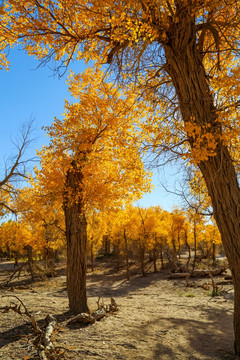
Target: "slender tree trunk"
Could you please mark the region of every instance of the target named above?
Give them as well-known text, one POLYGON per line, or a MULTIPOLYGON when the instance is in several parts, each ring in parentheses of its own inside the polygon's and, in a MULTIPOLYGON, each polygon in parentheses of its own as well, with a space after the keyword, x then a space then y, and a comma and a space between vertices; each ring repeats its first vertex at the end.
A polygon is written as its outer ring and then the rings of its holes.
POLYGON ((59 260, 58 257, 58 250, 57 248, 54 252, 54 257, 55 263, 59 260))
POLYGON ((45 223, 45 237, 46 243, 47 245, 45 249, 45 253, 46 257, 45 266, 49 273, 51 273, 53 277, 53 275, 55 271, 55 263, 54 250, 49 247, 48 245, 51 239, 51 232, 49 226, 49 224, 45 223))
POLYGON ((178 231, 178 256, 180 260, 181 256, 181 248, 180 239, 180 235, 178 231))
POLYGON ((35 277, 35 274, 33 260, 33 251, 32 246, 28 245, 26 246, 27 254, 28 263, 29 265, 29 269, 31 276, 32 281, 34 281, 35 277))
POLYGON ((188 258, 186 266, 188 267, 191 257, 191 250, 190 246, 188 242, 188 237, 186 229, 184 230, 185 240, 185 244, 188 250, 188 258))
MULTIPOLYGON (((240 240, 240 191, 237 177, 232 159, 228 149, 223 143, 220 136, 222 132, 221 124, 218 120, 217 110, 214 104, 214 100, 202 62, 202 54, 200 53, 196 38, 196 26, 194 17, 185 6, 181 9, 177 9, 178 23, 171 23, 166 34, 167 39, 164 45, 166 61, 166 70, 171 78, 179 101, 179 106, 183 120, 186 126, 190 122, 192 125, 197 126, 201 129, 201 135, 207 132, 212 134, 216 140, 217 144, 213 154, 205 159, 201 159, 198 165, 204 177, 211 200, 215 218, 218 227, 221 234, 223 243, 232 273, 235 291, 234 327, 235 335, 235 350, 237 355, 240 356, 240 240)), ((189 136, 189 140, 190 146, 194 149, 196 138, 189 136)))
POLYGON ((177 253, 175 239, 176 238, 172 237, 172 244, 173 250, 174 260, 178 259, 177 258, 177 253))
POLYGON ((148 253, 149 262, 152 262, 154 259, 154 251, 153 250, 149 250, 148 253))
POLYGON ((207 257, 207 261, 208 265, 210 263, 211 255, 211 250, 208 246, 207 244, 206 249, 206 251, 204 251, 204 246, 203 249, 202 254, 202 258, 207 257))
POLYGON ((212 248, 212 259, 215 263, 216 259, 216 245, 213 241, 212 248))
POLYGON ((124 238, 125 248, 125 252, 126 268, 126 275, 128 281, 130 279, 129 270, 129 259, 128 246, 128 242, 126 234, 126 230, 124 227, 124 238))
POLYGON ((196 225, 196 221, 194 218, 194 225, 193 223, 194 228, 193 228, 194 244, 194 254, 193 267, 193 271, 194 269, 196 264, 197 254, 197 238, 196 225))
POLYGON ((6 253, 7 260, 10 260, 11 256, 10 255, 10 249, 8 245, 7 244, 6 253))
POLYGON ((94 256, 93 249, 93 245, 91 242, 91 267, 92 273, 94 270, 94 256))
POLYGON ((154 245, 153 252, 153 258, 154 268, 154 272, 157 272, 157 267, 156 263, 157 259, 157 249, 156 245, 154 245))
POLYGON ((108 255, 110 254, 110 250, 111 246, 110 240, 108 235, 104 235, 103 237, 104 245, 104 255, 108 255))
POLYGON ((139 252, 140 260, 142 275, 145 276, 145 266, 144 262, 145 258, 145 246, 141 244, 140 245, 139 252))
POLYGON ((118 272, 120 269, 120 261, 121 263, 120 256, 120 251, 119 244, 116 244, 116 249, 115 247, 116 251, 117 261, 117 265, 116 268, 118 272))
POLYGON ((161 266, 161 270, 163 270, 164 266, 163 251, 163 246, 164 245, 160 244, 160 254, 161 266))
POLYGON ((82 177, 81 169, 72 161, 72 168, 68 172, 66 179, 64 199, 64 208, 66 228, 67 246, 67 287, 70 310, 75 314, 83 312, 89 312, 87 303, 86 286, 87 260, 87 224, 80 195, 82 177))
POLYGON ((44 266, 44 267, 46 271, 48 265, 47 264, 48 252, 48 248, 46 247, 45 246, 43 252, 44 266))

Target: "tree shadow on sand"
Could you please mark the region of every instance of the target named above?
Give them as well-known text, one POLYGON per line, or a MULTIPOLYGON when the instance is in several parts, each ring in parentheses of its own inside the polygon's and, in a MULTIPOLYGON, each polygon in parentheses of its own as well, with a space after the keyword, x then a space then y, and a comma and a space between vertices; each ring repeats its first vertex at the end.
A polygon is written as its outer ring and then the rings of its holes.
POLYGON ((141 335, 147 340, 149 328, 154 328, 156 327, 158 336, 154 350, 153 360, 170 360, 174 359, 195 360, 199 360, 199 354, 201 354, 201 359, 212 360, 231 360, 239 359, 234 355, 233 344, 232 315, 225 313, 224 310, 212 309, 208 308, 207 310, 204 304, 201 310, 205 320, 199 320, 179 318, 169 317, 158 317, 153 321, 145 324, 139 328, 141 335))

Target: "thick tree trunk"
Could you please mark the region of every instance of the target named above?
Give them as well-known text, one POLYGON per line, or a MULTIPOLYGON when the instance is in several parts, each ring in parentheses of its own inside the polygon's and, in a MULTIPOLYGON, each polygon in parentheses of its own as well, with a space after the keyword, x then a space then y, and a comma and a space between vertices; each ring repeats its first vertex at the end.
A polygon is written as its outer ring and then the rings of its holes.
POLYGON ((240 192, 237 179, 232 160, 229 153, 225 147, 223 147, 214 158, 210 158, 209 161, 200 164, 200 167, 205 179, 208 189, 209 194, 212 200, 212 204, 217 225, 221 234, 223 244, 225 251, 232 273, 235 292, 234 313, 235 350, 237 355, 240 356, 240 241, 240 225, 239 221, 240 217, 240 192))
MULTIPOLYGON (((184 123, 187 124, 190 122, 201 129, 202 134, 209 132, 216 138, 217 145, 213 153, 205 160, 200 159, 199 166, 205 180, 212 203, 215 219, 220 232, 227 257, 232 271, 235 290, 235 309, 234 316, 235 348, 236 352, 240 357, 240 240, 240 191, 234 165, 228 149, 222 142, 220 136, 222 131, 221 124, 218 120, 217 109, 215 108, 214 101, 202 62, 202 54, 200 54, 196 38, 196 26, 194 16, 186 8, 178 9, 178 22, 172 23, 166 35, 168 40, 163 44, 165 52, 166 62, 166 70, 171 78, 179 101, 179 106, 184 123)), ((190 146, 194 149, 195 138, 190 136, 189 139, 190 146)))
POLYGON ((72 165, 72 169, 68 171, 66 179, 64 199, 64 208, 66 228, 67 246, 67 287, 70 310, 75 314, 83 312, 89 312, 87 303, 86 286, 87 260, 87 224, 82 204, 80 193, 81 189, 82 174, 80 170, 73 161, 72 165))

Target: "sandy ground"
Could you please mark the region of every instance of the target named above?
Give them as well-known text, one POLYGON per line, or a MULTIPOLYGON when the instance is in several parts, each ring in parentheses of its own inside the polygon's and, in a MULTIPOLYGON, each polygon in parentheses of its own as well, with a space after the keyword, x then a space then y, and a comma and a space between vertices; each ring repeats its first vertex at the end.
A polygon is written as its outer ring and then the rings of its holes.
MULTIPOLYGON (((103 297, 105 303, 109 303, 112 296, 119 306, 119 311, 106 317, 92 325, 83 327, 78 325, 67 325, 68 320, 73 316, 68 311, 68 302, 64 269, 60 269, 57 277, 29 285, 27 276, 23 275, 15 283, 13 288, 1 290, 1 307, 9 304, 11 300, 17 300, 5 295, 16 295, 22 300, 28 309, 35 317, 41 326, 47 314, 53 314, 58 319, 58 326, 53 338, 54 344, 69 350, 66 356, 71 359, 97 360, 105 359, 112 360, 119 359, 126 360, 209 360, 236 359, 233 353, 233 299, 234 295, 232 285, 224 286, 220 296, 213 297, 209 296, 210 290, 205 290, 199 287, 186 287, 185 280, 168 279, 168 272, 149 273, 145 278, 136 273, 129 281, 125 280, 124 270, 118 273, 114 270, 105 268, 101 266, 93 273, 89 272, 87 285, 90 309, 97 309, 96 303, 99 296, 103 297), (20 289, 22 284, 29 288, 20 289)), ((2 332, 0 338, 0 359, 8 360, 29 359, 38 359, 33 344, 34 334, 28 319, 13 312, 0 313, 0 327, 2 332)), ((12 268, 12 264, 0 263, 0 283, 8 274, 7 269, 12 268)), ((197 286, 209 279, 194 280, 197 286)))

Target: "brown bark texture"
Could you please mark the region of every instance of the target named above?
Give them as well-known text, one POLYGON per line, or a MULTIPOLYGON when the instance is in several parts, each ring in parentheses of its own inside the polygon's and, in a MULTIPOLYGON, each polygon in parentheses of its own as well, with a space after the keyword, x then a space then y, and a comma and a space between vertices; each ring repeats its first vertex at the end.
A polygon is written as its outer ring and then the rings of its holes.
MULTIPOLYGON (((167 36, 168 40, 164 45, 166 60, 166 69, 173 82, 179 102, 180 111, 184 122, 192 121, 204 131, 204 128, 208 127, 210 132, 219 139, 218 135, 221 134, 221 124, 217 121, 217 113, 213 98, 205 71, 202 62, 202 56, 198 49, 196 37, 196 27, 195 20, 185 8, 179 11, 178 17, 180 22, 171 24, 167 36)), ((199 163, 199 167, 205 180, 212 203, 215 219, 221 234, 224 247, 230 266, 232 272, 235 292, 234 330, 235 332, 235 346, 236 354, 240 355, 240 240, 240 191, 236 174, 231 156, 227 147, 219 140, 217 140, 217 146, 214 155, 199 163)), ((194 139, 189 138, 190 145, 194 148, 194 139)))
POLYGON ((67 245, 67 287, 70 311, 76 314, 89 311, 87 303, 86 285, 87 263, 87 225, 80 194, 82 177, 81 169, 77 167, 73 161, 72 168, 68 171, 66 179, 64 199, 64 208, 66 229, 67 245))

